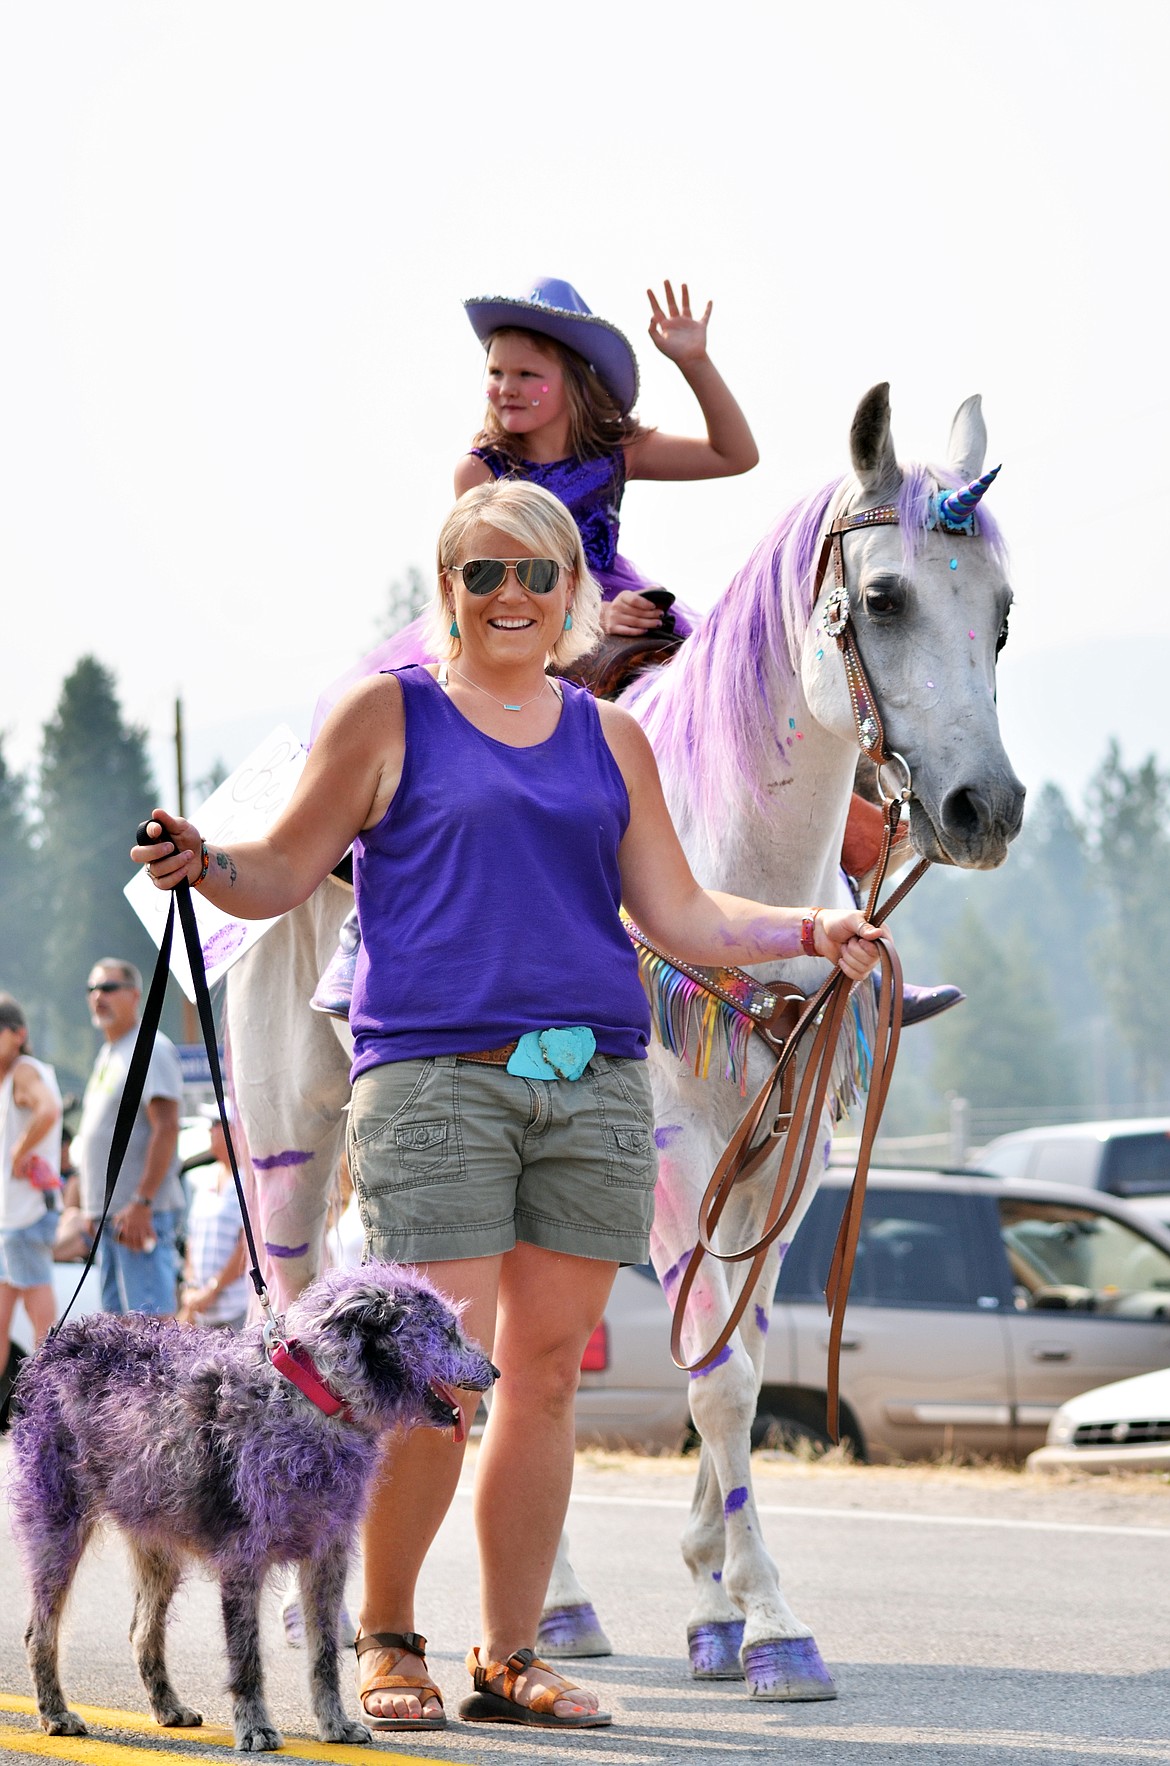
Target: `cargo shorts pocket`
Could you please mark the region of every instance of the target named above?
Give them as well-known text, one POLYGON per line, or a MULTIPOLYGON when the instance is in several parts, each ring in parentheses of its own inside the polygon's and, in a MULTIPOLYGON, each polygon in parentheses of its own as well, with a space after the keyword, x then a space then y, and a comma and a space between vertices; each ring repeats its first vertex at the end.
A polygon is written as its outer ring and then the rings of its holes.
POLYGON ((606 1182, 613 1185, 646 1189, 654 1188, 657 1172, 657 1156, 653 1133, 652 1101, 645 1063, 634 1061, 618 1062, 612 1059, 601 1077, 600 1096, 607 1150, 606 1182))
POLYGON ((455 1106, 455 1083, 451 1064, 426 1060, 387 1064, 359 1077, 350 1110, 349 1151, 355 1182, 368 1193, 458 1180, 464 1173, 464 1156, 455 1106))

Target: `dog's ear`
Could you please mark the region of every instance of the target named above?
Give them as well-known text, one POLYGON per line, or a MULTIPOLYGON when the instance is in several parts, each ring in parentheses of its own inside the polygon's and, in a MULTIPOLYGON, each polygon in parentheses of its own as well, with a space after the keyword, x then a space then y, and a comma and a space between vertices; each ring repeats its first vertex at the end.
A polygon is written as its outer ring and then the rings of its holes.
POLYGON ((355 1287, 335 1300, 322 1315, 319 1322, 324 1326, 338 1324, 345 1328, 378 1335, 395 1334, 400 1331, 408 1316, 408 1308, 397 1301, 386 1289, 372 1283, 355 1287))

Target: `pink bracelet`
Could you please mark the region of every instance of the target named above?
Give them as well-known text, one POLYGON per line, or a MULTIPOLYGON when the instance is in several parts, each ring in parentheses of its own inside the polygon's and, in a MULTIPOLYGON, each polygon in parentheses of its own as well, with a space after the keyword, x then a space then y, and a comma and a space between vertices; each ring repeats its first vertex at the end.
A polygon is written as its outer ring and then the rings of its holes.
POLYGON ((815 943, 816 920, 817 916, 822 910, 819 908, 808 911, 801 920, 800 935, 800 943, 802 952, 807 956, 814 957, 818 956, 815 943))

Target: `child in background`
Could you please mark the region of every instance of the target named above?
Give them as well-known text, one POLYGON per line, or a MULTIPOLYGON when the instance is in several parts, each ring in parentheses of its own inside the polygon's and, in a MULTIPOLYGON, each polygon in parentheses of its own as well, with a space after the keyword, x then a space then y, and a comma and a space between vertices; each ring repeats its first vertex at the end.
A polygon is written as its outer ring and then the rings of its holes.
POLYGON ((210 1147, 214 1164, 190 1170, 191 1197, 187 1219, 187 1243, 179 1317, 181 1323, 222 1330, 243 1328, 252 1290, 247 1274, 247 1250, 239 1202, 234 1183, 224 1132, 216 1109, 212 1105, 203 1112, 210 1117, 210 1147))

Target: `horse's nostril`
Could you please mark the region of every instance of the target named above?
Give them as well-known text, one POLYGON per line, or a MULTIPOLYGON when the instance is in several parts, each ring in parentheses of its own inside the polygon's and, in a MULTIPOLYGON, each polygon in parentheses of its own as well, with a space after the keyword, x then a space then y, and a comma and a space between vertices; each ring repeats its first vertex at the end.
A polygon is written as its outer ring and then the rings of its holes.
POLYGON ((500 1372, 494 1365, 489 1362, 489 1367, 494 1379, 497 1380, 501 1377, 500 1372))
POLYGON ((969 788, 962 787, 949 792, 944 799, 941 809, 942 822, 948 833, 966 839, 982 835, 989 826, 990 818, 989 806, 981 794, 969 788))

